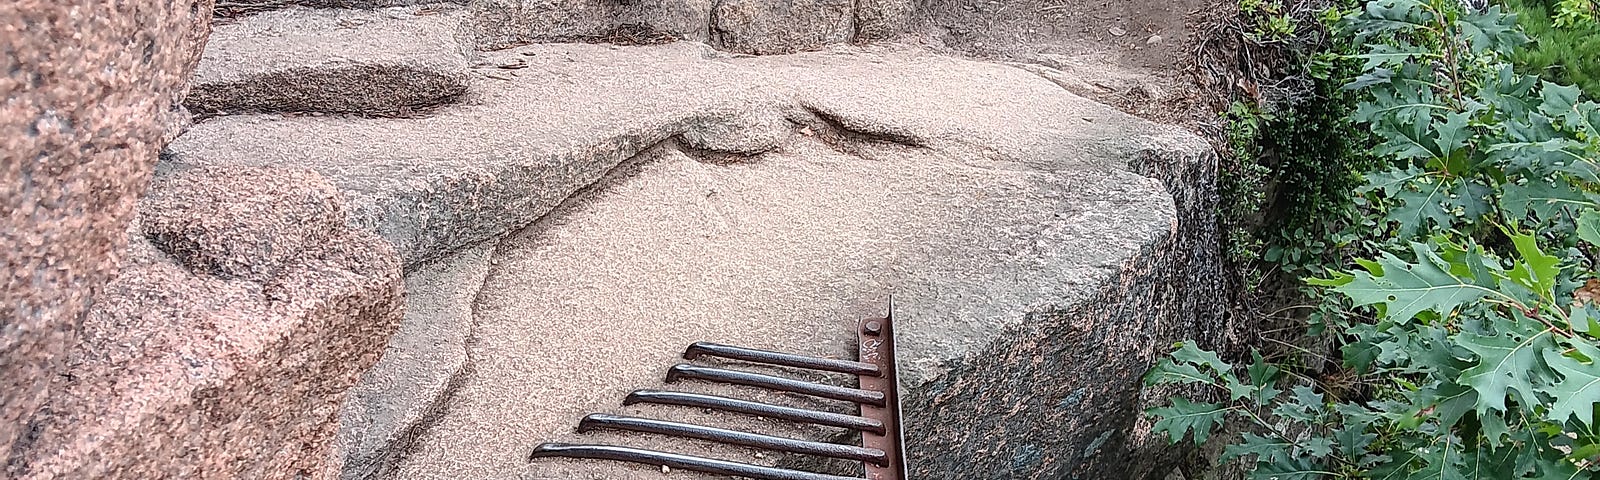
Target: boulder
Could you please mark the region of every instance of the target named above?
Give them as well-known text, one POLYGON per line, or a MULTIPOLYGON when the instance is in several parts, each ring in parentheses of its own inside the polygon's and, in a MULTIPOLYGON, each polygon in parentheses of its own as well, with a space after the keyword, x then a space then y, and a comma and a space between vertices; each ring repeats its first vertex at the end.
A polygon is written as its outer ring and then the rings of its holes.
POLYGON ((117 272, 126 247, 126 230, 160 148, 181 129, 188 119, 180 106, 188 75, 197 61, 209 27, 211 1, 60 2, 47 0, 17 0, 0 3, 0 16, 9 27, 0 31, 0 91, 6 92, 0 116, 0 246, 0 320, 0 428, 0 455, 14 451, 14 444, 32 434, 28 420, 46 399, 49 382, 58 376, 69 348, 78 337, 85 312, 117 272))
POLYGON ((468 4, 469 14, 466 23, 467 30, 480 50, 495 50, 537 42, 566 41, 579 37, 594 36, 613 27, 620 3, 613 0, 473 0, 468 4))
POLYGON ((891 39, 909 31, 917 6, 912 0, 857 0, 855 4, 856 41, 874 41, 891 39))
POLYGON ((709 41, 709 28, 712 8, 716 0, 656 0, 652 1, 621 1, 620 15, 618 19, 619 23, 644 26, 653 31, 666 32, 682 40, 705 42, 709 41))
POLYGON ((372 116, 411 116, 462 99, 467 91, 466 70, 474 51, 459 29, 465 11, 452 3, 376 10, 344 10, 292 8, 242 18, 217 27, 195 72, 194 87, 185 104, 192 110, 205 115, 253 112, 312 112, 345 113, 372 116))
POLYGON ((711 43, 722 49, 736 52, 761 55, 780 54, 817 50, 827 45, 850 42, 855 36, 855 0, 720 0, 711 12, 711 43))
MULTIPOLYGON (((835 440, 838 431, 617 405, 628 389, 660 387, 660 374, 684 345, 701 339, 838 357, 850 356, 851 320, 883 313, 892 294, 900 324, 908 435, 914 478, 1140 478, 1168 473, 1177 451, 1139 422, 1139 375, 1175 340, 1192 336, 1212 347, 1224 338, 1214 224, 1214 161, 1204 140, 1186 132, 1145 122, 1073 95, 1036 71, 941 56, 910 48, 843 48, 789 56, 728 57, 692 43, 643 47, 566 44, 535 45, 484 54, 487 66, 519 62, 524 69, 479 68, 472 86, 480 99, 419 119, 241 116, 204 121, 172 148, 171 168, 295 164, 318 170, 352 198, 352 225, 394 241, 414 276, 432 262, 504 236, 476 298, 465 363, 440 414, 425 420, 415 441, 391 453, 397 478, 636 478, 649 468, 593 462, 526 462, 527 449, 543 441, 611 440, 769 464, 791 464, 795 459, 706 444, 570 434, 574 422, 586 412, 634 412, 712 421, 801 438, 835 440)), ((710 391, 811 406, 803 398, 715 388, 710 391)))
POLYGON ((85 324, 81 341, 70 350, 65 366, 54 379, 50 401, 28 421, 32 434, 14 447, 7 465, 9 478, 34 479, 256 478, 261 479, 332 479, 340 468, 332 450, 339 404, 362 370, 372 365, 400 319, 402 285, 394 251, 378 238, 345 227, 338 196, 328 197, 327 181, 303 169, 199 169, 185 171, 157 183, 140 209, 147 218, 192 218, 198 222, 188 229, 164 227, 133 228, 127 266, 98 299, 85 324), (240 213, 217 206, 232 203, 239 192, 253 205, 267 208, 239 218, 212 218, 240 213), (180 232, 184 241, 204 242, 196 248, 174 249, 167 232, 180 232), (272 268, 255 268, 254 262, 269 262, 272 268), (283 198, 267 200, 273 190, 283 198), (140 232, 163 232, 153 238, 140 232))
POLYGON ((153 245, 190 270, 229 280, 242 278, 257 281, 273 279, 287 265, 300 259, 306 250, 326 243, 346 228, 341 194, 324 178, 310 171, 294 170, 242 169, 232 171, 226 182, 217 182, 215 177, 194 172, 163 178, 144 200, 149 206, 142 218, 143 232, 153 245))

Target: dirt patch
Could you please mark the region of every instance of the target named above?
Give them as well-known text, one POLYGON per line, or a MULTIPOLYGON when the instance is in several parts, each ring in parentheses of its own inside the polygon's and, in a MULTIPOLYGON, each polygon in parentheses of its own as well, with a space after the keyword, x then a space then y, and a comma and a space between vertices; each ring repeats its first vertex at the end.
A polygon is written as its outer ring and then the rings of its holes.
POLYGON ((1062 0, 1029 0, 1002 2, 991 0, 933 0, 926 4, 924 21, 947 46, 978 56, 1016 58, 1042 53, 1072 55, 1111 53, 1120 64, 1136 68, 1169 69, 1181 66, 1190 57, 1191 33, 1186 19, 1207 7, 1211 0, 1099 0, 1069 3, 1062 0))
POLYGON ((932 0, 924 6, 920 26, 926 43, 976 57, 1046 66, 1064 73, 1051 79, 1071 91, 1149 120, 1201 129, 1214 122, 1217 112, 1225 105, 1227 85, 1220 91, 1202 79, 1203 69, 1196 67, 1196 57, 1220 18, 1231 18, 1236 12, 1232 0, 1097 0, 1076 3, 1065 0, 1029 0, 1002 2, 993 0, 932 0))

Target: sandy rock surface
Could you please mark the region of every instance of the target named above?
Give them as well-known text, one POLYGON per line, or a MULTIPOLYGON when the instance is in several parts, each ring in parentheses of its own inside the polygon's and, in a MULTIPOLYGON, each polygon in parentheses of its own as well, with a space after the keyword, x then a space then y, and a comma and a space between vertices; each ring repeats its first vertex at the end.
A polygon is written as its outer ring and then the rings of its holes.
MULTIPOLYGON (((570 429, 585 412, 622 411, 681 418, 694 413, 617 408, 628 389, 660 387, 660 375, 683 346, 700 339, 844 357, 850 350, 848 322, 882 312, 891 293, 903 307, 902 352, 913 460, 922 479, 992 474, 1003 459, 1005 474, 1033 478, 1125 472, 1129 457, 1156 458, 1165 445, 1135 432, 1138 375, 1172 336, 1190 333, 1202 319, 1180 316, 1215 288, 1167 289, 1163 283, 1205 267, 1208 237, 1192 235, 1179 224, 1204 220, 1208 161, 1202 141, 1181 131, 1143 122, 1071 94, 1045 75, 1052 72, 951 58, 912 48, 845 48, 789 56, 731 57, 694 43, 640 47, 546 43, 486 54, 474 71, 471 101, 412 119, 254 115, 205 121, 173 146, 167 172, 202 166, 300 164, 326 175, 352 200, 351 224, 393 241, 417 284, 423 268, 483 268, 474 253, 503 238, 476 296, 465 364, 451 382, 426 382, 419 394, 362 396, 366 411, 441 411, 396 422, 351 423, 371 436, 416 439, 346 456, 391 459, 394 478, 638 478, 651 468, 582 462, 525 462, 527 451, 541 441, 597 439, 776 464, 800 460, 708 445, 629 435, 571 436, 570 429)), ((758 420, 712 416, 705 421, 802 438, 833 439, 840 433, 758 420)), ((440 372, 439 363, 417 361, 392 365, 394 377, 440 372)), ((401 334, 390 350, 427 338, 401 334)), ((434 325, 453 324, 460 314, 441 314, 434 325)))

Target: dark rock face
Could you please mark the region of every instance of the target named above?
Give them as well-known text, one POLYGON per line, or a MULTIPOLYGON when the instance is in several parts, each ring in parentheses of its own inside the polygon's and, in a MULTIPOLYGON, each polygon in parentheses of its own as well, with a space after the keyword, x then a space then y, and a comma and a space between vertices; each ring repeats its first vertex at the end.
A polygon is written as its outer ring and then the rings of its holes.
POLYGON ((33 433, 13 449, 6 469, 11 478, 34 479, 258 478, 263 479, 335 478, 338 468, 333 449, 339 403, 362 371, 374 364, 401 317, 403 285, 396 253, 385 241, 345 226, 343 199, 319 174, 297 169, 197 168, 156 183, 140 210, 150 223, 134 230, 128 264, 99 297, 61 374, 54 376, 49 402, 27 422, 33 433))
POLYGON ((1173 196, 1180 217, 1166 240, 1149 246, 1114 278, 1107 279, 1095 296, 1069 311, 1034 313, 1027 324, 1003 333, 989 349, 962 362, 939 380, 912 388, 906 395, 908 453, 915 478, 1099 479, 1103 478, 1164 479, 1186 452, 1139 424, 1143 404, 1164 401, 1141 392, 1141 377, 1171 342, 1193 336, 1206 348, 1223 349, 1239 344, 1225 318, 1218 235, 1214 225, 1216 160, 1209 152, 1153 146, 1128 166, 1131 170, 1161 180, 1173 196))
POLYGON ((41 404, 81 326, 84 313, 116 272, 126 247, 126 229, 162 145, 176 135, 188 117, 178 105, 209 29, 211 0, 134 0, 118 2, 33 0, 0 1, 0 17, 7 26, 0 33, 0 89, 7 97, 0 109, 0 243, 0 373, 0 455, 12 451, 14 443, 30 435, 28 421, 41 404))

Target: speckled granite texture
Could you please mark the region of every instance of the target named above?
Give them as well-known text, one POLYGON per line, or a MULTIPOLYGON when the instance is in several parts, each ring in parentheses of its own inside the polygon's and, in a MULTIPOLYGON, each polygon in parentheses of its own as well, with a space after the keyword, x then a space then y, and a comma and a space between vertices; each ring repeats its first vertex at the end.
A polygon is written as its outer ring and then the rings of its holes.
POLYGON ((165 478, 332 479, 340 468, 332 450, 339 403, 362 371, 374 364, 401 317, 403 288, 397 254, 386 241, 345 227, 343 199, 320 175, 299 169, 199 168, 156 181, 140 209, 151 221, 132 229, 129 263, 91 309, 79 344, 70 351, 66 367, 54 380, 50 400, 29 423, 34 430, 7 461, 10 479, 148 479, 165 478))
POLYGON ((209 29, 211 0, 10 0, 0 3, 0 93, 0 183, 0 373, 0 455, 13 451, 13 443, 28 435, 28 420, 42 403, 93 299, 116 273, 126 247, 125 231, 162 145, 177 134, 187 115, 177 107, 209 29))
MULTIPOLYGON (((543 441, 636 440, 571 434, 572 423, 586 412, 612 412, 631 388, 660 388, 660 370, 690 341, 707 340, 820 355, 848 356, 849 340, 835 322, 881 313, 889 293, 896 299, 911 459, 918 479, 1164 479, 1185 449, 1172 447, 1141 423, 1139 377, 1173 341, 1192 336, 1211 349, 1229 344, 1220 311, 1213 158, 1200 137, 1121 114, 1066 91, 1037 71, 954 58, 908 47, 840 47, 827 52, 761 57, 725 56, 700 43, 638 47, 571 44, 534 45, 485 54, 485 66, 475 68, 474 99, 422 118, 246 115, 209 119, 173 145, 166 169, 293 165, 322 172, 351 200, 351 224, 392 241, 411 271, 512 233, 491 255, 480 287, 470 307, 434 303, 435 312, 471 312, 464 369, 456 366, 456 343, 441 335, 396 339, 409 353, 350 403, 375 415, 350 415, 349 436, 369 439, 345 453, 353 466, 396 458, 392 477, 361 467, 345 470, 349 478, 660 479, 659 469, 597 462, 526 462, 527 449, 543 441), (386 394, 385 379, 456 377, 455 381, 412 382, 404 395, 386 394)), ((448 331, 460 314, 426 315, 428 295, 409 299, 424 307, 406 322, 448 331)), ((708 449, 687 452, 784 465, 781 456, 708 449)), ((753 430, 815 440, 828 438, 759 424, 753 430)))

